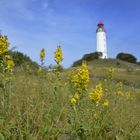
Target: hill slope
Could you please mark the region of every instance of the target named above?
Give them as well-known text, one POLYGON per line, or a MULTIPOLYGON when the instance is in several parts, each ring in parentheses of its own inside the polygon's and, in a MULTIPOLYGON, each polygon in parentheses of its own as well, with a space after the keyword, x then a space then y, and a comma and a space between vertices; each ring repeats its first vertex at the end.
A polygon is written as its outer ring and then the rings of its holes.
MULTIPOLYGON (((140 87, 140 65, 136 64, 130 63, 116 59, 97 59, 92 61, 86 62, 88 63, 88 67, 90 74, 91 79, 97 79, 95 78, 99 79, 103 79, 107 78, 108 74, 108 72, 109 68, 113 68, 114 70, 114 81, 121 81, 125 84, 128 85, 132 85, 138 87, 140 87)), ((71 69, 75 69, 74 67, 71 69)))

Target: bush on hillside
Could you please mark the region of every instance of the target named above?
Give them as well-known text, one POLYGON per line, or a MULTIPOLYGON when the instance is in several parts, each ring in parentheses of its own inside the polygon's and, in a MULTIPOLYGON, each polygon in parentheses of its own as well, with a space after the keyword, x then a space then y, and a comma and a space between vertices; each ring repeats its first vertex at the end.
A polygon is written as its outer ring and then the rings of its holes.
POLYGON ((125 53, 120 53, 115 57, 118 59, 123 60, 121 61, 126 61, 132 63, 136 63, 137 62, 137 58, 131 54, 125 53))
POLYGON ((87 61, 88 62, 93 60, 98 59, 102 56, 102 53, 100 52, 95 52, 93 53, 85 54, 81 59, 74 62, 72 66, 74 66, 72 67, 78 66, 82 64, 82 61, 87 61))
POLYGON ((23 53, 16 51, 10 51, 10 53, 13 59, 15 66, 19 66, 28 64, 29 65, 32 67, 38 67, 38 64, 37 63, 32 61, 28 56, 23 54, 23 53))
POLYGON ((94 59, 99 59, 102 55, 102 53, 100 52, 93 52, 95 53, 85 54, 82 59, 82 60, 89 61, 96 60, 94 59))

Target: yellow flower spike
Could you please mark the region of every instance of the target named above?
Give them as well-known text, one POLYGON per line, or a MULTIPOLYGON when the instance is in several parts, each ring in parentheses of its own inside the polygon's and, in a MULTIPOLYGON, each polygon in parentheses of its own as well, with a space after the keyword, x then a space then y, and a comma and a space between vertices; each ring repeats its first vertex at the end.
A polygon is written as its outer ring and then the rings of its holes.
POLYGON ((77 101, 74 97, 70 99, 71 104, 76 104, 77 101))
POLYGON ((102 106, 104 107, 108 107, 109 105, 109 101, 107 100, 103 102, 102 106))
POLYGON ((10 60, 11 58, 11 56, 9 55, 5 55, 5 58, 10 60))
POLYGON ((8 53, 8 49, 9 45, 8 38, 5 36, 0 36, 0 56, 2 56, 8 53))
POLYGON ((110 79, 113 79, 114 71, 115 70, 111 67, 108 71, 108 75, 110 79))
POLYGON ((44 59, 44 58, 46 54, 45 53, 45 49, 43 49, 45 48, 41 49, 40 54, 40 58, 43 59, 44 59))
POLYGON ((13 60, 7 60, 7 69, 11 71, 12 71, 15 65, 14 64, 13 60))
POLYGON ((43 66, 44 64, 44 60, 46 53, 45 54, 45 49, 43 49, 45 48, 41 49, 40 54, 41 65, 43 66))
POLYGON ((98 85, 97 84, 95 89, 91 89, 93 90, 89 93, 89 96, 90 100, 96 103, 97 104, 98 104, 102 97, 102 85, 100 82, 98 85))
POLYGON ((62 46, 58 46, 55 52, 54 53, 54 58, 57 64, 59 64, 62 60, 63 62, 63 53, 61 47, 62 46))
POLYGON ((75 89, 76 89, 77 92, 80 93, 84 90, 85 90, 89 82, 89 74, 87 66, 88 65, 84 62, 83 62, 81 67, 77 69, 75 76, 74 74, 70 77, 72 77, 70 81, 75 89))

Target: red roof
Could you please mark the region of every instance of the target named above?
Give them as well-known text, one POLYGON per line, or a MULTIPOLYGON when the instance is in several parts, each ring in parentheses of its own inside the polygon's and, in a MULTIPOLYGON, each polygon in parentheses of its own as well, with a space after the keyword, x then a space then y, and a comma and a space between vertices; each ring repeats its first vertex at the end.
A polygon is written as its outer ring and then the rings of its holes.
POLYGON ((101 26, 103 26, 105 24, 101 21, 96 25, 101 26))

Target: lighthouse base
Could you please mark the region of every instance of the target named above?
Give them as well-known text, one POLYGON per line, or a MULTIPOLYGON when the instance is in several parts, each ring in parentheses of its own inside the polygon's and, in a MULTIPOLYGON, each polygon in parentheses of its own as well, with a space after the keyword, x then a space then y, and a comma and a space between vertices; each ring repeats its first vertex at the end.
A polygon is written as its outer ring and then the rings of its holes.
POLYGON ((98 54, 100 59, 107 59, 107 53, 103 52, 105 53, 97 51, 96 51, 98 54))

